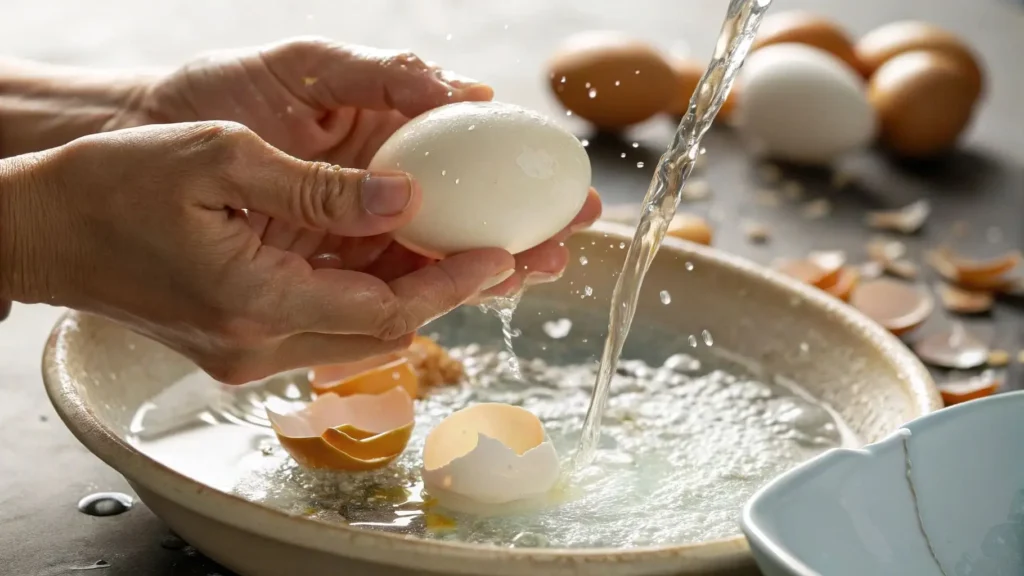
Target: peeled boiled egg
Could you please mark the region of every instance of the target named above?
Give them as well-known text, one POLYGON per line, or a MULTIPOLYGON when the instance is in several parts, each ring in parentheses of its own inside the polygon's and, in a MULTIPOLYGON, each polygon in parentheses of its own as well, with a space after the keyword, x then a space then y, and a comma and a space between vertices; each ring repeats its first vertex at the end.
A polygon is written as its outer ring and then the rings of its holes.
POLYGON ((549 82, 554 95, 567 110, 603 129, 616 130, 641 122, 664 111, 676 93, 676 78, 670 65, 658 50, 644 42, 620 33, 607 31, 592 31, 577 34, 566 39, 549 62, 549 82))
POLYGON ((301 465, 309 468, 353 471, 374 469, 385 466, 402 453, 408 443, 414 424, 414 408, 412 398, 401 385, 379 394, 356 394, 344 397, 330 393, 320 395, 311 403, 299 410, 288 413, 278 413, 268 409, 268 417, 282 447, 301 465))
POLYGON ((825 18, 803 11, 790 11, 768 15, 760 26, 753 48, 755 50, 771 45, 786 43, 798 43, 814 47, 830 53, 844 62, 859 73, 865 73, 865 68, 856 54, 853 42, 848 34, 838 24, 825 18))
POLYGON ((800 44, 786 43, 767 46, 752 53, 745 64, 740 78, 743 83, 743 91, 738 94, 735 123, 746 139, 763 154, 780 160, 803 164, 828 164, 840 156, 868 145, 876 133, 875 114, 868 101, 863 80, 853 69, 828 52, 800 44))
POLYGON ((576 137, 544 116, 515 105, 493 102, 462 102, 441 107, 422 114, 398 129, 381 147, 369 164, 369 171, 403 171, 411 175, 422 188, 422 206, 411 222, 395 233, 396 241, 419 254, 438 259, 455 253, 482 248, 502 248, 514 254, 527 250, 554 236, 574 219, 587 197, 592 171, 585 149, 576 137))
POLYGON ((559 477, 559 460, 553 445, 546 437, 543 425, 535 415, 520 407, 497 403, 485 403, 471 406, 452 414, 429 433, 424 443, 422 476, 426 489, 440 501, 467 501, 484 504, 503 504, 531 499, 546 494, 556 483, 559 477))

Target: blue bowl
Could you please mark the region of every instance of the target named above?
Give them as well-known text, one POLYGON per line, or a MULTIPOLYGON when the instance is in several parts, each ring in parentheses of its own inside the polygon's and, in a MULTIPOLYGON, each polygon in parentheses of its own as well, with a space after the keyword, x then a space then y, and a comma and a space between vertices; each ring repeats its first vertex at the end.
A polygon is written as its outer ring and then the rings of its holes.
POLYGON ((1012 576, 1024 576, 1024 390, 963 403, 916 419, 888 438, 861 449, 833 449, 779 477, 755 494, 743 509, 742 527, 757 563, 766 576, 1012 576))

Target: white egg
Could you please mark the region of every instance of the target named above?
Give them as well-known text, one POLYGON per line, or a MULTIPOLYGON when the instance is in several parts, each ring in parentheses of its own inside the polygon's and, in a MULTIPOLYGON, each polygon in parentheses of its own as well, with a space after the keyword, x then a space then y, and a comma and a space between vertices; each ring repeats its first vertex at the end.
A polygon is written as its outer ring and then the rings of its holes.
POLYGON ((777 44, 758 49, 750 55, 741 72, 742 90, 737 92, 736 126, 761 154, 781 160, 805 164, 828 164, 840 156, 868 145, 876 134, 877 124, 875 114, 867 98, 864 82, 852 68, 827 52, 801 44, 777 44))
POLYGON ((538 113, 510 104, 491 102, 467 102, 443 106, 410 120, 386 141, 369 164, 369 170, 399 170, 408 173, 422 186, 422 206, 414 219, 395 234, 396 240, 413 251, 435 258, 476 248, 497 247, 516 254, 546 241, 571 222, 585 201, 591 181, 591 166, 584 147, 574 135, 538 113))
POLYGON ((422 479, 427 490, 445 505, 452 498, 491 505, 534 499, 549 492, 559 479, 559 463, 557 454, 550 440, 546 439, 543 426, 537 417, 525 409, 507 404, 487 403, 475 405, 452 414, 429 433, 424 444, 422 479))

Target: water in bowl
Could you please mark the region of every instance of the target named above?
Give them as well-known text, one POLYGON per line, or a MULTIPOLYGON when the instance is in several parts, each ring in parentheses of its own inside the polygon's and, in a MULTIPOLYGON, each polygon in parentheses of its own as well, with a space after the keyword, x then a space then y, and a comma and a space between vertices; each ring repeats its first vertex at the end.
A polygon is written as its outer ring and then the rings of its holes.
POLYGON ((468 376, 461 385, 436 389, 417 403, 417 425, 406 452, 387 468, 367 473, 312 472, 299 468, 279 446, 265 416, 264 405, 284 409, 288 404, 310 400, 306 373, 286 374, 241 387, 220 386, 198 373, 183 379, 138 409, 128 438, 147 455, 201 482, 261 504, 319 520, 427 538, 517 547, 626 547, 697 542, 739 535, 738 514, 745 500, 769 479, 824 450, 857 441, 831 408, 812 399, 799 386, 718 354, 708 338, 694 339, 651 326, 636 335, 612 382, 609 404, 594 464, 582 470, 553 507, 503 516, 481 517, 449 512, 433 503, 419 481, 424 436, 447 415, 473 402, 504 402, 521 406, 538 415, 563 459, 570 460, 585 417, 598 366, 587 343, 605 324, 600 312, 561 311, 549 302, 523 303, 517 317, 537 319, 526 324, 518 344, 520 381, 500 337, 495 334, 493 318, 471 308, 457 311, 431 326, 466 366, 468 376))

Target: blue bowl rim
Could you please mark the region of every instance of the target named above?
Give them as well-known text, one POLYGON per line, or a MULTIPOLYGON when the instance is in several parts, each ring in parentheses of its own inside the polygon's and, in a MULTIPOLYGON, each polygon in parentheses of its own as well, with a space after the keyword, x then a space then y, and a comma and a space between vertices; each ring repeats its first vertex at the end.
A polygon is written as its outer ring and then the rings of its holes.
POLYGON ((756 508, 784 486, 797 481, 814 470, 848 458, 878 453, 909 436, 924 432, 964 413, 983 410, 988 406, 1000 402, 1024 401, 1024 390, 1014 390, 958 404, 924 415, 905 424, 885 438, 860 448, 837 448, 829 450, 797 466, 777 477, 761 488, 747 501, 742 510, 741 528, 751 547, 766 551, 790 572, 792 576, 821 576, 816 572, 791 554, 785 547, 774 540, 761 528, 756 519, 757 513, 756 508))

